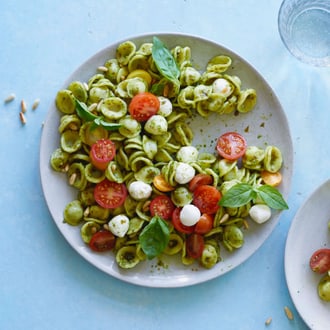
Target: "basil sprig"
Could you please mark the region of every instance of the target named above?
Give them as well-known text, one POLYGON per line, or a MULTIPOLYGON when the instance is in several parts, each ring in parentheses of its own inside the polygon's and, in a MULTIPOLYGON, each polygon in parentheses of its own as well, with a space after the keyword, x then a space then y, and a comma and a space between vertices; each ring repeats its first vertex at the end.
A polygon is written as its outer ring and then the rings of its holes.
MULTIPOLYGON (((162 41, 158 37, 153 37, 152 56, 156 66, 160 73, 164 78, 168 80, 175 85, 178 86, 180 85, 179 79, 180 71, 176 62, 170 51, 166 47, 162 41)), ((154 84, 152 88, 153 88, 152 92, 159 95, 160 90, 163 90, 165 84, 161 82, 158 84, 154 84)))
POLYGON ((145 228, 144 228, 139 236, 139 242, 143 251, 146 255, 149 260, 161 254, 168 244, 169 241, 170 231, 168 226, 164 220, 157 216, 154 216, 151 220, 145 228))
POLYGON ((76 99, 76 111, 79 117, 84 120, 87 121, 92 121, 95 126, 101 126, 107 130, 115 130, 121 127, 122 125, 118 123, 112 123, 105 121, 103 117, 102 116, 98 116, 94 114, 89 111, 86 104, 76 99))
POLYGON ((287 204, 279 191, 275 188, 269 185, 264 185, 253 187, 252 185, 245 183, 238 183, 231 188, 224 194, 219 203, 219 205, 226 207, 239 207, 245 205, 254 199, 258 197, 262 199, 269 207, 274 209, 281 210, 287 209, 289 208, 287 204))

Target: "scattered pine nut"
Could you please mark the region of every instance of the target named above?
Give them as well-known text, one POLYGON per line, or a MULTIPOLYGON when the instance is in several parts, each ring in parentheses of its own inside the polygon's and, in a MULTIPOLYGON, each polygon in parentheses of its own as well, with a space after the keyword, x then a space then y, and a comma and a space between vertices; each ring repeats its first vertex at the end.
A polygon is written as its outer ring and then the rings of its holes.
POLYGON ((106 230, 110 231, 110 229, 107 223, 105 224, 103 224, 103 228, 106 230))
POLYGON ((22 124, 26 124, 26 120, 25 116, 23 112, 21 112, 19 113, 20 119, 22 124))
POLYGON ((292 311, 288 308, 290 307, 285 306, 284 309, 286 315, 289 320, 293 320, 294 316, 293 318, 293 314, 292 311))
POLYGON ((72 185, 73 185, 77 177, 77 175, 78 174, 74 173, 70 176, 69 180, 69 184, 72 185))
POLYGON ((266 327, 267 326, 270 325, 271 321, 272 323, 272 319, 270 316, 265 322, 266 327))
POLYGON ((107 72, 108 70, 108 68, 104 66, 100 66, 99 65, 98 70, 102 72, 107 72))
POLYGON ((222 217, 219 222, 219 224, 221 224, 225 222, 229 219, 229 214, 225 213, 222 217))
POLYGON ((83 82, 83 85, 86 91, 90 90, 89 89, 89 87, 87 83, 85 82, 83 82))
POLYGON ((32 110, 34 110, 38 107, 40 103, 40 99, 38 99, 40 98, 36 99, 32 105, 32 110))
POLYGON ((102 98, 97 104, 96 109, 96 111, 100 111, 100 108, 103 103, 103 102, 102 98))
POLYGON ((85 216, 83 217, 88 217, 88 216, 90 212, 90 208, 88 206, 84 211, 83 215, 85 216))
POLYGON ((21 100, 21 111, 22 113, 26 113, 27 109, 27 106, 25 100, 21 100))
POLYGON ((93 103, 89 106, 88 110, 91 112, 92 112, 97 108, 98 104, 99 103, 93 103))
POLYGON ((69 129, 73 131, 78 131, 78 127, 79 128, 77 124, 75 123, 70 123, 69 125, 69 129))
POLYGON ((63 172, 65 173, 68 172, 69 168, 69 164, 65 164, 67 165, 63 168, 63 172))
POLYGON ((14 93, 9 94, 5 99, 4 102, 7 103, 8 103, 14 100, 16 96, 14 93))

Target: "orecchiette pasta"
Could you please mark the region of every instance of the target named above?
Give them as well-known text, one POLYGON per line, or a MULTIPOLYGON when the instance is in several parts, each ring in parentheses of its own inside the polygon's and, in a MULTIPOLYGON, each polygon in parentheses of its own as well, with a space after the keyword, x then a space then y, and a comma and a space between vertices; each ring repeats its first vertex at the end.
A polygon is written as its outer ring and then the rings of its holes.
MULTIPOLYGON (((123 236, 117 235, 114 250, 118 265, 123 268, 131 268, 147 258, 138 237, 152 219, 150 205, 155 197, 161 195, 167 195, 175 207, 182 207, 193 202, 194 196, 188 183, 198 174, 211 178, 212 186, 224 194, 237 183, 246 183, 256 186, 263 184, 260 171, 279 172, 283 162, 281 152, 276 146, 269 146, 264 149, 256 146, 249 146, 241 162, 228 160, 212 153, 203 152, 192 145, 194 134, 186 120, 192 115, 207 116, 211 113, 226 114, 236 111, 245 113, 252 110, 257 102, 256 91, 251 88, 241 90, 241 81, 237 76, 229 74, 233 62, 229 56, 221 54, 210 59, 203 73, 193 65, 190 47, 178 45, 169 51, 177 66, 174 72, 163 72, 153 57, 153 42, 137 45, 130 41, 119 44, 114 58, 110 58, 101 64, 105 69, 96 73, 86 82, 74 81, 58 92, 55 100, 57 108, 62 115, 58 129, 60 136, 60 147, 52 153, 50 163, 53 170, 67 174, 69 184, 78 190, 77 199, 69 203, 64 210, 64 220, 67 224, 80 227, 82 241, 88 244, 95 233, 104 230, 109 231, 111 219, 117 215, 130 219, 123 236), (125 185, 129 192, 124 202, 118 208, 108 209, 100 206, 95 200, 94 187, 105 180, 125 185), (151 91, 158 92, 159 110, 144 123, 133 118, 129 111, 129 103, 135 95, 151 91), (92 145, 100 139, 109 139, 115 143, 116 155, 108 164, 106 170, 99 170, 92 164, 90 154, 92 145), (140 184, 149 189, 147 194, 139 197, 130 191, 140 184), (76 108, 77 100, 84 104, 88 112, 88 120, 79 114, 76 108), (153 183, 154 177, 160 177, 172 189, 162 191, 162 184, 156 187, 153 183), (119 123, 117 131, 108 130, 106 124, 119 123), (178 69, 179 76, 172 77, 178 69)), ((232 208, 220 207, 213 216, 212 229, 204 234, 205 245, 199 260, 201 265, 209 269, 221 260, 220 243, 229 251, 241 248, 244 242, 243 229, 251 204, 242 207, 232 208)), ((169 255, 180 255, 183 265, 190 265, 196 260, 187 253, 186 234, 175 229, 172 223, 167 222, 170 233, 168 243, 162 253, 169 255)))

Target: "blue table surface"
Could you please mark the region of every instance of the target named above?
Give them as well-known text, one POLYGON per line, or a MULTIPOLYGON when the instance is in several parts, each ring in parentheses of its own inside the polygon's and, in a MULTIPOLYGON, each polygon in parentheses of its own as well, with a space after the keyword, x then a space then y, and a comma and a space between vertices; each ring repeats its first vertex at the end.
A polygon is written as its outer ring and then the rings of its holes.
POLYGON ((82 0, 58 1, 37 0, 31 1, 12 0, 0 2, 0 38, 1 42, 0 61, 0 99, 4 100, 10 93, 16 93, 16 98, 12 103, 0 103, 0 158, 1 162, 0 207, 1 212, 0 247, 1 256, 0 285, 0 329, 161 329, 307 329, 289 295, 284 272, 284 256, 286 237, 295 213, 312 191, 329 177, 330 157, 329 147, 330 89, 330 68, 318 68, 305 65, 291 56, 281 42, 277 28, 277 15, 281 0, 260 1, 256 0, 203 0, 158 0, 94 1, 82 0), (291 192, 288 201, 290 209, 282 214, 280 221, 269 238, 255 254, 244 263, 225 275, 201 284, 188 287, 171 289, 147 288, 125 283, 106 274, 91 265, 71 248, 53 222, 44 198, 39 177, 39 148, 43 122, 58 90, 69 75, 83 62, 93 54, 114 42, 139 34, 150 32, 178 32, 198 35, 215 41, 240 54, 264 76, 279 98, 287 115, 293 140, 295 161, 291 192), (22 98, 27 102, 26 125, 22 125, 18 115, 22 98), (289 321, 284 312, 285 305, 293 311, 294 319, 289 321), (35 98, 40 98, 40 105, 34 112, 30 109, 35 98), (268 326, 264 323, 269 316, 273 322, 268 326))

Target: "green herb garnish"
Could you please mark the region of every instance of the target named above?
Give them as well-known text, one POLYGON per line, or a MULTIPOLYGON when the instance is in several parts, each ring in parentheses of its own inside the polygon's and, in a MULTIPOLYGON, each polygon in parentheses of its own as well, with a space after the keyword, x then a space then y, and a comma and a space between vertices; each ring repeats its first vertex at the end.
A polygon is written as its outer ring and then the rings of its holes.
MULTIPOLYGON (((174 84, 174 85, 179 86, 180 84, 179 79, 178 81, 180 75, 180 71, 176 62, 170 51, 166 47, 162 41, 159 38, 155 37, 153 38, 152 55, 153 59, 157 68, 162 76, 174 84)), ((164 85, 160 84, 156 89, 159 90, 164 85)))
POLYGON ((97 126, 101 126, 107 130, 115 130, 121 127, 122 125, 118 123, 112 123, 105 121, 103 117, 101 116, 97 116, 90 112, 88 109, 86 104, 76 99, 76 111, 79 117, 84 120, 87 121, 91 121, 97 126))
POLYGON ((168 226, 164 220, 157 216, 156 216, 151 219, 148 225, 144 228, 139 236, 139 242, 143 251, 146 255, 148 259, 152 259, 162 253, 167 246, 169 241, 170 231, 168 226))
POLYGON ((226 207, 239 207, 245 205, 254 199, 258 197, 264 201, 268 206, 274 209, 281 210, 289 208, 287 204, 279 191, 275 188, 269 185, 264 185, 253 187, 252 185, 244 183, 239 183, 234 186, 228 190, 220 200, 219 205, 226 207))

